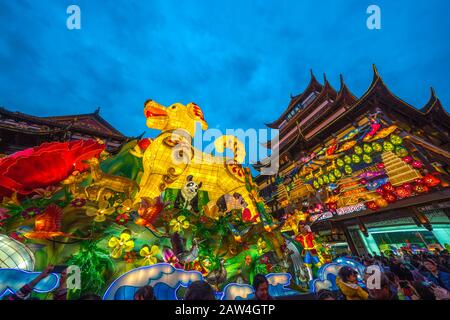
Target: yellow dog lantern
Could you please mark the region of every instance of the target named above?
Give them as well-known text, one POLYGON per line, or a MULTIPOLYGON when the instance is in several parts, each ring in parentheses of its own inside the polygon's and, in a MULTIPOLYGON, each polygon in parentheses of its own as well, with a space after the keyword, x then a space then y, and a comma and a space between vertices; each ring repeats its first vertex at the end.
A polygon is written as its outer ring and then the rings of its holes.
POLYGON ((234 136, 222 136, 215 140, 214 145, 218 152, 223 152, 226 147, 234 152, 234 159, 213 156, 196 149, 192 146, 192 140, 195 134, 196 123, 200 122, 202 129, 206 131, 208 127, 200 107, 193 103, 186 105, 178 103, 165 107, 149 99, 145 104, 144 113, 147 119, 146 123, 149 128, 161 130, 160 134, 154 139, 143 155, 143 164, 144 172, 140 184, 140 190, 136 198, 138 202, 142 197, 154 198, 167 188, 182 189, 188 176, 193 176, 195 181, 202 184, 201 189, 208 192, 211 202, 215 203, 219 197, 225 194, 232 194, 237 193, 241 194, 253 216, 256 212, 254 204, 250 195, 245 186, 245 172, 240 164, 245 158, 245 149, 242 143, 234 136))

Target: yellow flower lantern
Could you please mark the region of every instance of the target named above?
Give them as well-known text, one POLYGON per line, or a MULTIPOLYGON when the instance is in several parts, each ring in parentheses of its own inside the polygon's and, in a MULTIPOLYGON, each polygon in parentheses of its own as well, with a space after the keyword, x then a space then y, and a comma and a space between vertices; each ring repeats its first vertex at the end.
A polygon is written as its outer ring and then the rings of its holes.
POLYGON ((120 234, 119 238, 115 237, 116 236, 111 237, 108 243, 108 247, 112 248, 111 257, 116 259, 121 257, 123 252, 130 252, 133 250, 134 246, 134 242, 131 238, 131 231, 129 230, 125 230, 120 234))
POLYGON ((156 256, 159 252, 160 251, 158 246, 154 245, 150 248, 147 244, 141 248, 140 253, 139 253, 141 257, 143 257, 141 264, 143 266, 148 265, 152 265, 158 262, 156 256))

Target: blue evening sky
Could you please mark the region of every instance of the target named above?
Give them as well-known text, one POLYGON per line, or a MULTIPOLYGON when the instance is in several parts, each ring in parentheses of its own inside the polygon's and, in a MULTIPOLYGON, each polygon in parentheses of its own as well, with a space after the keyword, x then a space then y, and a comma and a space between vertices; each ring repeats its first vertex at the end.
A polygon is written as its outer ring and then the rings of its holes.
POLYGON ((97 106, 101 106, 101 115, 126 135, 153 134, 146 126, 142 110, 144 100, 151 98, 163 104, 195 102, 202 107, 210 127, 225 128, 263 128, 265 123, 275 120, 286 107, 292 94, 298 94, 308 84, 310 67, 321 82, 324 71, 334 87, 339 89, 339 73, 343 74, 350 89, 358 96, 364 93, 372 79, 372 63, 376 63, 382 77, 393 92, 416 107, 422 107, 429 98, 429 87, 433 85, 444 106, 448 106, 450 99, 450 43, 448 35, 450 28, 450 2, 445 0, 411 1, 352 0, 284 1, 213 0, 209 1, 51 0, 0 0, 0 105, 12 110, 43 116, 85 113, 93 112, 97 106), (366 9, 371 3, 381 6, 382 29, 373 31, 366 28, 366 9), (66 25, 66 9, 72 3, 81 7, 81 30, 67 30, 66 25))

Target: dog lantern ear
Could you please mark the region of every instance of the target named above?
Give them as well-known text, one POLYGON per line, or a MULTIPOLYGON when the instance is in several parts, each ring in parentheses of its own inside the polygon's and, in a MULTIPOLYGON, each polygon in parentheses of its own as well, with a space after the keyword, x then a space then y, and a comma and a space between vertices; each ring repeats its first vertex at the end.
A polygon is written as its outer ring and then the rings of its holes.
POLYGON ((188 182, 192 181, 193 180, 193 176, 192 175, 188 175, 186 178, 188 182))
POLYGON ((192 102, 187 105, 187 111, 189 116, 193 119, 200 122, 203 130, 207 130, 208 129, 208 125, 204 118, 204 116, 203 112, 198 105, 192 102))

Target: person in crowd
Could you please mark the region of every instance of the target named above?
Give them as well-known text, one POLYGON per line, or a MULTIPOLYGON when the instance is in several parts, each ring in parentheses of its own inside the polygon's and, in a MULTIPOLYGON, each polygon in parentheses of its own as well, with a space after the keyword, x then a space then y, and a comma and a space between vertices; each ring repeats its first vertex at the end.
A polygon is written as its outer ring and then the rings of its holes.
POLYGON ((335 294, 331 291, 330 290, 322 289, 317 294, 317 300, 337 300, 337 298, 335 294))
POLYGON ((419 296, 420 301, 421 300, 436 300, 436 297, 433 290, 431 286, 431 282, 421 281, 415 281, 413 284, 414 289, 415 289, 419 296))
POLYGON ((22 287, 14 294, 10 295, 5 299, 10 300, 29 300, 32 292, 36 285, 42 280, 49 276, 53 270, 54 266, 53 265, 49 265, 34 279, 33 280, 22 287))
POLYGON ((398 297, 396 292, 397 290, 393 290, 392 284, 389 280, 387 276, 385 274, 381 274, 381 277, 379 283, 379 288, 370 288, 368 287, 369 296, 369 300, 398 300, 398 297))
POLYGON ((253 286, 255 293, 255 300, 273 300, 273 297, 271 297, 268 291, 269 287, 269 284, 265 276, 261 274, 258 274, 254 276, 253 282, 253 286))
POLYGON ((140 288, 135 292, 134 296, 134 300, 156 300, 153 287, 149 285, 147 285, 140 288))
POLYGON ((185 295, 185 300, 216 300, 213 288, 206 282, 204 281, 196 281, 192 283, 191 283, 188 288, 185 295))
POLYGON ((357 279, 357 272, 353 269, 344 265, 339 271, 336 280, 336 284, 340 290, 347 300, 368 300, 368 293, 364 289, 359 286, 357 279))
POLYGON ((450 274, 446 272, 439 270, 438 265, 435 261, 436 260, 429 258, 427 258, 423 260, 423 265, 426 270, 426 272, 424 272, 424 276, 437 286, 439 286, 445 288, 446 290, 450 290, 450 274))

